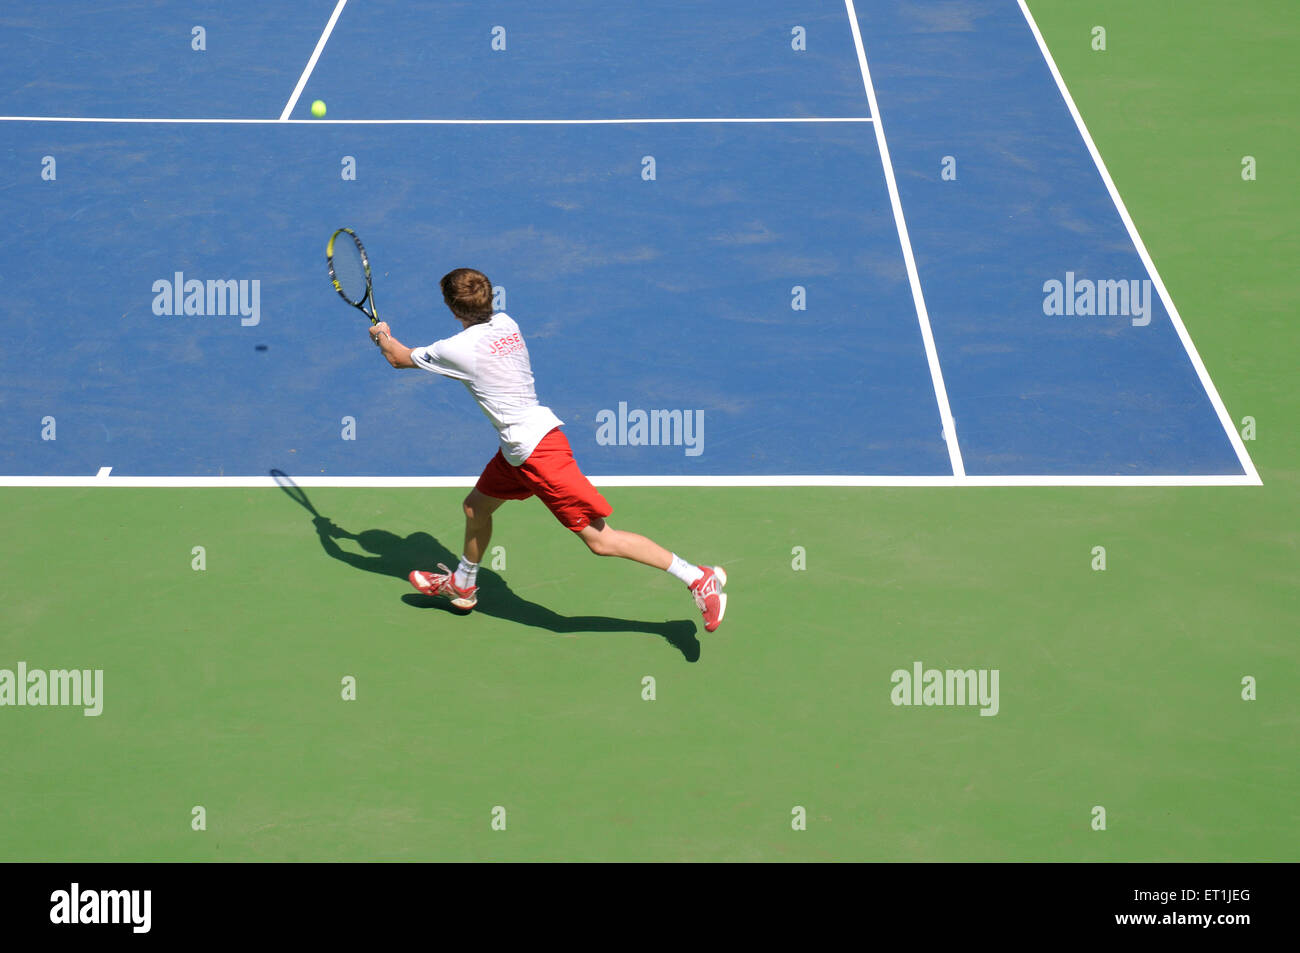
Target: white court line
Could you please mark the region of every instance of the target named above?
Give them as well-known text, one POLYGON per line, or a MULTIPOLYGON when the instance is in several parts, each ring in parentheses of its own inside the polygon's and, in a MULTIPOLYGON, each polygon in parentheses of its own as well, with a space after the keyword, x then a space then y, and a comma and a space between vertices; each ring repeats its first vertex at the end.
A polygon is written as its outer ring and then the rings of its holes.
POLYGON ((735 124, 872 123, 873 117, 697 117, 554 119, 456 119, 452 118, 360 119, 185 118, 99 117, 7 116, 0 116, 0 122, 161 124, 227 124, 278 125, 293 124, 316 125, 606 125, 629 124, 735 124))
POLYGON ((1262 485, 1262 481, 1191 338, 1157 269, 1126 207, 1072 96, 1025 1, 1018 0, 1020 8, 1034 36, 1049 69, 1118 211, 1134 245, 1160 296, 1173 325, 1234 449, 1250 485, 1262 485))
MULTIPOLYGON (((738 487, 759 488, 782 487, 1177 487, 1200 486, 1257 486, 1259 481, 1243 474, 1225 475, 1160 475, 1134 476, 1086 475, 924 476, 807 475, 595 476, 588 477, 598 487, 654 488, 663 487, 738 487)), ((279 486, 272 476, 214 476, 210 477, 130 476, 0 476, 0 487, 234 488, 279 486)), ((295 476, 292 481, 301 487, 370 488, 469 488, 476 484, 478 476, 442 477, 400 477, 295 476)))
POLYGON ((957 438, 955 424, 948 399, 919 277, 884 131, 880 111, 868 67, 853 0, 844 0, 848 15, 863 81, 871 112, 876 121, 874 127, 894 216, 900 240, 942 424, 942 435, 946 443, 954 476, 960 478, 965 476, 964 464, 957 438))
POLYGON ((338 0, 334 10, 311 56, 279 118, 280 121, 286 121, 296 104, 343 9, 346 4, 347 0, 338 0))

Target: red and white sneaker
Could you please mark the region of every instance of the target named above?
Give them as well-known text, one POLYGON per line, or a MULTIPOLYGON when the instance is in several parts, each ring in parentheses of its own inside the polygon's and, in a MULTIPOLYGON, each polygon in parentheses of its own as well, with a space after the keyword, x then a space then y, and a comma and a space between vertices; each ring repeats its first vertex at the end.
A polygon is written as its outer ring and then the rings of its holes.
POLYGON ((423 594, 431 596, 448 596, 453 606, 463 610, 472 610, 477 602, 477 586, 462 590, 454 583, 454 573, 445 564, 438 564, 438 568, 442 570, 442 574, 417 570, 410 573, 408 578, 414 588, 423 594))
POLYGON ((702 612, 704 619, 706 632, 713 632, 719 627, 724 617, 728 596, 720 590, 726 585, 727 577, 722 567, 699 567, 705 574, 689 587, 696 603, 702 612))

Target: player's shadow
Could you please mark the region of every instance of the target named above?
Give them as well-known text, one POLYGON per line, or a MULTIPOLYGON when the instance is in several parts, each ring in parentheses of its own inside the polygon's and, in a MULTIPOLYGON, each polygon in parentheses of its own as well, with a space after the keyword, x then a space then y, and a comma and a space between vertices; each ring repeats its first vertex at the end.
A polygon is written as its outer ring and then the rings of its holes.
MULTIPOLYGON (((440 562, 454 568, 459 558, 427 532, 416 532, 404 537, 384 529, 369 529, 354 534, 316 512, 301 489, 279 471, 271 471, 288 494, 313 514, 312 522, 322 547, 329 556, 357 569, 394 577, 408 584, 407 576, 413 569, 432 569, 440 562), (340 545, 340 539, 354 542, 364 553, 351 552, 340 545)), ((688 662, 696 662, 701 655, 695 622, 688 620, 649 622, 602 616, 566 616, 517 595, 496 572, 480 567, 477 579, 479 599, 474 612, 562 634, 586 632, 644 632, 660 636, 680 652, 688 662)), ((415 608, 439 610, 454 615, 465 614, 450 605, 449 600, 412 592, 404 595, 401 601, 415 608)))

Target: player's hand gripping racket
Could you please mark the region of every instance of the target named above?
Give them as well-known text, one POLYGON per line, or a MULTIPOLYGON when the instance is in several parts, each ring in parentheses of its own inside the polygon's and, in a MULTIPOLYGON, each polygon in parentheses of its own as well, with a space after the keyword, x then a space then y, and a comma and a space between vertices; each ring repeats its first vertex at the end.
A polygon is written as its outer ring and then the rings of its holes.
POLYGON ((371 270, 364 246, 351 228, 340 228, 333 233, 327 247, 327 258, 330 277, 334 288, 341 297, 368 317, 372 325, 379 323, 373 297, 371 270))

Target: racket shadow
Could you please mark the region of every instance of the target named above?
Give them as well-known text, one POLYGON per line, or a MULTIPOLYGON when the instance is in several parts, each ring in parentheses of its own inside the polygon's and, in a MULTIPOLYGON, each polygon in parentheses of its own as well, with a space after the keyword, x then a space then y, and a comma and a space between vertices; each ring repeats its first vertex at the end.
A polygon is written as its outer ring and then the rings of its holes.
MULTIPOLYGON (((355 532, 342 528, 318 513, 301 488, 280 471, 274 471, 278 483, 292 499, 313 515, 312 523, 324 552, 332 558, 362 571, 394 577, 409 586, 408 575, 413 569, 430 569, 440 563, 455 567, 459 558, 430 533, 419 531, 403 536, 384 529, 371 529, 355 532), (351 541, 365 552, 359 553, 343 548, 339 541, 351 541)), ((479 600, 474 612, 559 634, 641 632, 662 637, 690 662, 699 661, 701 646, 696 636, 697 626, 692 620, 655 622, 594 615, 567 616, 520 596, 511 589, 499 574, 481 567, 478 574, 479 600)), ((410 592, 401 597, 404 603, 415 608, 435 610, 458 616, 466 614, 452 607, 448 600, 410 592)))

